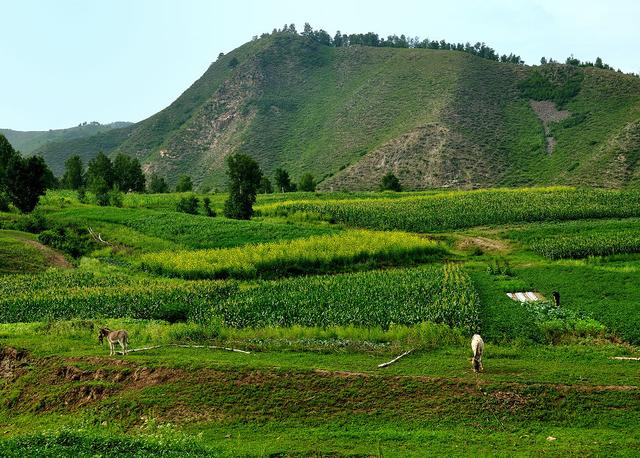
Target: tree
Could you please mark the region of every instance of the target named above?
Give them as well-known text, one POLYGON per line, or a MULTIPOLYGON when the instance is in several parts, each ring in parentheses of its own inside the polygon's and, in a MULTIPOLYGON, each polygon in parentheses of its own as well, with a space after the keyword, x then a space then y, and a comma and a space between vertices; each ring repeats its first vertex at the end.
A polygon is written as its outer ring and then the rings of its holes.
POLYGON ((314 192, 316 187, 316 183, 312 174, 308 173, 306 173, 301 177, 298 188, 301 191, 310 192, 314 192))
POLYGON ((62 179, 62 184, 64 188, 77 190, 84 186, 84 179, 83 164, 79 155, 73 155, 68 158, 65 163, 65 172, 62 179))
POLYGON ((227 158, 227 164, 228 168, 227 173, 229 180, 229 196, 224 205, 224 215, 229 218, 249 220, 253 214, 253 204, 255 203, 257 190, 262 178, 262 173, 256 161, 244 154, 235 154, 227 158))
POLYGON ((111 161, 103 152, 99 152, 97 156, 90 161, 89 161, 86 174, 86 181, 90 189, 93 187, 93 182, 99 179, 99 178, 103 180, 109 190, 114 184, 114 174, 113 165, 111 161))
POLYGON ((176 185, 176 192, 187 192, 192 191, 193 187, 192 181, 190 176, 186 175, 181 175, 183 176, 180 176, 176 185))
POLYGON ((176 206, 176 211, 191 214, 198 214, 198 209, 199 199, 193 195, 191 195, 186 197, 182 197, 179 201, 176 206))
POLYGON ((540 60, 540 64, 542 65, 546 65, 547 64, 547 60, 546 57, 543 56, 540 60))
POLYGON ((232 68, 236 68, 238 66, 239 62, 239 60, 235 56, 231 58, 231 59, 228 63, 228 67, 232 68))
POLYGON ((397 177, 391 172, 390 172, 383 176, 380 189, 383 191, 389 190, 392 191, 397 191, 397 192, 401 191, 401 185, 397 177))
POLYGON ((6 169, 10 159, 18 155, 10 143, 4 135, 0 134, 0 190, 2 190, 4 183, 4 179, 6 175, 6 169))
POLYGON ((12 202, 18 209, 24 213, 30 213, 36 206, 40 196, 45 194, 47 179, 47 175, 51 173, 42 157, 34 156, 25 159, 16 154, 7 162, 5 182, 7 193, 12 202))
POLYGON ((597 57, 595 63, 595 67, 600 68, 604 68, 603 62, 601 58, 599 57, 597 57))
POLYGON ((151 173, 148 191, 151 193, 168 193, 169 189, 168 185, 163 177, 161 177, 154 173, 151 173))
POLYGON ((202 203, 203 201, 203 208, 206 216, 212 217, 216 217, 216 213, 211 207, 211 201, 209 197, 204 197, 202 203))
POLYGON ((100 206, 108 206, 110 202, 110 194, 111 188, 106 181, 102 176, 95 176, 89 183, 89 190, 95 194, 97 203, 100 206))
POLYGON ((116 157, 113 163, 114 179, 114 183, 119 190, 124 192, 131 191, 140 192, 144 191, 145 185, 145 178, 139 162, 136 158, 131 158, 123 154, 119 153, 116 157))
POLYGON ((274 171, 275 177, 276 188, 282 193, 286 192, 290 192, 292 189, 290 177, 288 173, 283 169, 279 168, 274 171))
POLYGON ((258 189, 259 192, 264 194, 273 193, 273 187, 268 177, 264 176, 261 179, 258 189))

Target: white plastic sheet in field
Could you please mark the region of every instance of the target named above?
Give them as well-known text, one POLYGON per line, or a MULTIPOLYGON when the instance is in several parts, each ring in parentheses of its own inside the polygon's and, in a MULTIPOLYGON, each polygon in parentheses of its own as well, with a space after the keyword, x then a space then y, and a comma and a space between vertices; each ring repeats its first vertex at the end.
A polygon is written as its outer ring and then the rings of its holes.
POLYGON ((524 302, 532 302, 542 300, 544 299, 540 293, 532 292, 516 292, 512 293, 506 293, 509 298, 515 301, 524 302))

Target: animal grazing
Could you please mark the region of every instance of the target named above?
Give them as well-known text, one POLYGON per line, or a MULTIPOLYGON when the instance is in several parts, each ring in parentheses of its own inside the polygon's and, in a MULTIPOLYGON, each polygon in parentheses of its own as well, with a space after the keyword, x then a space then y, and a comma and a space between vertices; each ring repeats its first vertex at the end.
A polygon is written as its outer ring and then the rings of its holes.
POLYGON ((112 331, 107 328, 101 328, 98 337, 99 343, 103 345, 103 340, 105 336, 110 348, 110 356, 115 355, 115 344, 119 343, 122 349, 123 355, 126 355, 128 350, 128 335, 127 331, 123 330, 112 331))
POLYGON ((555 305, 556 307, 560 307, 560 293, 557 291, 553 291, 552 295, 554 300, 555 305))
POLYGON ((474 334, 471 341, 471 346, 473 353, 473 357, 471 361, 474 372, 483 371, 482 357, 484 350, 484 344, 483 340, 479 334, 474 334))

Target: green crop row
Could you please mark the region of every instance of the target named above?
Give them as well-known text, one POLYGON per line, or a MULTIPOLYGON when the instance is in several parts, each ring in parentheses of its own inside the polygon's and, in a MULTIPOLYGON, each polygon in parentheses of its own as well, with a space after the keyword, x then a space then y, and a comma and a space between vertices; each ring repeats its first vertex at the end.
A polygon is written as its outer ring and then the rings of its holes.
POLYGON ((436 242, 416 235, 398 232, 378 232, 355 230, 328 236, 320 236, 288 241, 283 241, 225 249, 181 251, 168 251, 141 255, 140 266, 144 270, 168 276, 192 279, 215 278, 241 278, 274 277, 319 270, 337 269, 355 263, 383 263, 406 264, 410 261, 444 253, 444 249, 436 242))
POLYGON ((606 256, 620 254, 636 253, 640 252, 640 234, 635 230, 621 230, 623 231, 580 234, 552 237, 535 240, 529 245, 534 252, 553 260, 567 258, 585 258, 591 256, 606 256))
POLYGON ((226 324, 237 327, 286 326, 296 325, 325 327, 338 325, 379 326, 386 328, 393 324, 410 325, 427 321, 442 323, 476 332, 479 326, 479 298, 469 277, 458 265, 448 264, 396 270, 375 271, 327 276, 304 277, 275 281, 266 281, 232 295, 228 300, 215 308, 226 324))
POLYGON ((442 193, 431 195, 393 199, 384 198, 378 199, 339 201, 292 201, 261 207, 261 213, 265 215, 288 216, 298 213, 319 215, 324 219, 350 226, 380 230, 401 230, 413 232, 424 232, 480 226, 487 226, 521 222, 577 220, 581 219, 640 216, 640 191, 631 191, 560 188, 540 188, 536 189, 499 189, 442 193))
POLYGON ((12 295, 3 295, 0 299, 0 322, 25 322, 79 318, 118 318, 123 317, 143 319, 162 319, 170 321, 206 321, 211 307, 227 297, 237 288, 235 284, 226 284, 222 282, 188 282, 169 280, 150 280, 131 284, 117 284, 108 286, 99 282, 95 285, 75 285, 64 288, 58 285, 52 285, 51 289, 44 289, 12 295))

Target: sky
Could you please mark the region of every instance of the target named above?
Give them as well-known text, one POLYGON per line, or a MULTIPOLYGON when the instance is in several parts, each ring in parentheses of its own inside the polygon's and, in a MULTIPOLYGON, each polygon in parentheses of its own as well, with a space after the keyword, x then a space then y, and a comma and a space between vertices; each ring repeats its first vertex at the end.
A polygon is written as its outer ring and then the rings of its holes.
POLYGON ((0 127, 21 130, 43 130, 71 127, 83 122, 140 121, 169 105, 202 74, 221 52, 229 52, 257 35, 293 22, 301 31, 305 22, 334 34, 338 30, 344 33, 375 32, 382 36, 394 34, 458 42, 483 41, 501 53, 517 53, 529 64, 537 64, 543 55, 562 61, 571 54, 580 59, 592 61, 599 55, 607 63, 626 72, 640 73, 640 62, 635 46, 640 40, 640 2, 633 0, 462 0, 450 1, 404 0, 397 2, 370 0, 328 0, 309 2, 301 0, 236 0, 232 1, 172 0, 0 0, 0 127))

